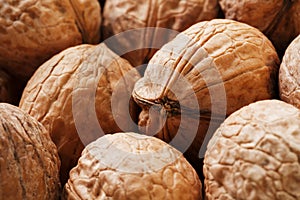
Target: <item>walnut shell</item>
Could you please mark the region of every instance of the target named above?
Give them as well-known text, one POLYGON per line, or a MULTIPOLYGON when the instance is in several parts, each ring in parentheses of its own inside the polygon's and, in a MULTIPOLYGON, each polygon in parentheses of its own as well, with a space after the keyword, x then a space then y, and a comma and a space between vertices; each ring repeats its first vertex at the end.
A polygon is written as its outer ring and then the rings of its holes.
POLYGON ((64 188, 64 199, 116 199, 120 200, 127 199, 202 199, 201 192, 201 183, 195 171, 179 151, 160 140, 155 138, 135 133, 117 133, 112 135, 105 135, 87 146, 83 152, 76 167, 71 170, 70 174, 70 178, 64 188))
POLYGON ((129 101, 134 83, 140 77, 137 71, 125 60, 116 55, 102 43, 98 45, 81 45, 67 49, 63 51, 49 60, 40 67, 29 81, 24 90, 20 103, 20 107, 43 124, 50 133, 51 137, 56 145, 62 162, 61 171, 61 180, 63 184, 66 180, 70 169, 75 166, 85 145, 101 136, 101 134, 118 132, 124 130, 132 130, 134 126, 130 122, 131 118, 129 114, 133 117, 137 111, 133 100, 129 101), (113 102, 112 95, 114 95, 118 102, 113 102), (118 125, 116 117, 119 121, 118 125))
POLYGON ((279 87, 280 97, 282 100, 292 104, 300 109, 300 34, 298 37, 293 40, 293 41, 288 47, 283 57, 282 63, 281 63, 279 71, 279 87))
POLYGON ((59 172, 60 162, 56 148, 45 128, 36 120, 18 108, 12 105, 4 103, 0 103, 0 178, 0 199, 14 200, 29 199, 45 200, 58 199, 60 192, 59 172))
POLYGON ((103 36, 105 40, 113 35, 113 38, 106 42, 109 47, 120 55, 127 59, 135 67, 147 62, 161 46, 175 37, 175 35, 189 27, 195 23, 200 21, 209 20, 217 17, 219 9, 217 2, 217 0, 204 0, 200 1, 196 0, 187 0, 183 1, 173 0, 118 0, 106 0, 103 10, 103 36), (127 33, 123 33, 126 31, 130 31, 127 33))
POLYGON ((208 200, 213 199, 235 199, 280 200, 284 199, 295 200, 300 200, 300 165, 299 161, 300 153, 300 111, 293 106, 278 100, 264 100, 246 106, 229 116, 215 133, 209 143, 204 162, 204 167, 206 195, 208 200))
POLYGON ((276 52, 270 41, 258 30, 246 24, 226 19, 215 19, 210 21, 200 22, 190 27, 160 49, 151 59, 143 77, 135 85, 133 92, 133 97, 143 110, 140 115, 139 120, 140 129, 148 135, 155 135, 167 142, 173 142, 184 151, 190 145, 187 157, 191 161, 188 154, 193 154, 192 158, 197 158, 203 140, 207 132, 213 132, 227 115, 248 104, 258 100, 273 98, 276 94, 276 80, 279 60, 276 52), (175 143, 174 138, 180 138, 175 143))
POLYGON ((267 35, 273 43, 276 48, 280 54, 283 54, 286 48, 289 44, 300 32, 300 1, 290 0, 257 1, 247 0, 219 0, 219 3, 227 19, 231 19, 243 22, 248 24, 257 28, 267 35))
POLYGON ((71 46, 83 43, 98 43, 100 38, 100 25, 101 21, 100 6, 97 0, 50 0, 46 1, 42 0, 28 0, 24 1, 16 0, 12 1, 2 0, 0 4, 0 65, 9 72, 22 78, 29 78, 39 65, 57 53, 71 46))

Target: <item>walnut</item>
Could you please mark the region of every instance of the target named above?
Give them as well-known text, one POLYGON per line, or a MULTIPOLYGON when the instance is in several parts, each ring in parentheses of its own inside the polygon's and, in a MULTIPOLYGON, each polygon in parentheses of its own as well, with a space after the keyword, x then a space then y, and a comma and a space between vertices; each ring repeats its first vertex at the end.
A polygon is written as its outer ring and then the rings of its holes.
POLYGON ((219 9, 217 2, 217 0, 204 0, 200 1, 196 0, 186 0, 182 1, 174 0, 157 0, 153 1, 147 0, 106 0, 103 12, 103 35, 104 39, 110 38, 106 42, 107 45, 116 52, 131 62, 131 64, 135 67, 147 62, 162 45, 174 38, 176 34, 186 29, 195 23, 200 21, 209 20, 217 17, 219 9))
POLYGON ((60 162, 56 148, 45 128, 36 120, 18 108, 12 105, 4 103, 0 103, 0 170, 0 199, 14 200, 23 199, 51 200, 58 199, 60 194, 59 170, 60 162))
POLYGON ((257 28, 269 37, 280 54, 283 54, 285 50, 288 45, 300 32, 300 1, 296 0, 276 0, 270 1, 234 0, 219 0, 219 3, 224 13, 226 18, 232 19, 246 23, 257 28))
POLYGON ((70 174, 70 178, 64 188, 63 199, 116 199, 120 200, 127 199, 170 199, 174 200, 179 199, 202 199, 201 192, 202 185, 195 171, 179 151, 159 139, 135 133, 117 133, 112 135, 106 135, 87 146, 83 152, 76 167, 71 170, 70 174))
POLYGON ((143 77, 136 82, 133 92, 133 97, 143 110, 140 115, 139 120, 140 130, 148 135, 155 135, 165 141, 173 144, 184 152, 189 147, 186 155, 190 162, 198 157, 199 150, 208 131, 213 132, 223 120, 227 116, 241 107, 258 100, 274 98, 275 94, 276 80, 279 60, 276 52, 270 41, 258 30, 246 24, 226 19, 215 19, 210 21, 200 22, 194 25, 180 34, 173 40, 162 47, 149 62, 143 77))
POLYGON ((293 41, 288 47, 285 52, 282 62, 280 66, 279 75, 279 87, 280 97, 282 100, 292 104, 300 109, 300 34, 298 37, 293 40, 293 41))
POLYGON ((57 53, 68 47, 83 43, 98 43, 100 38, 100 21, 101 23, 100 7, 97 0, 50 0, 46 1, 42 0, 1 0, 0 5, 0 65, 9 72, 24 79, 29 79, 37 67, 57 53))
POLYGON ((284 199, 295 200, 300 199, 300 165, 299 161, 300 153, 300 113, 298 109, 293 106, 278 100, 264 100, 246 106, 229 116, 225 121, 218 129, 210 141, 205 155, 204 164, 205 186, 207 199, 236 199, 279 200, 284 199))
POLYGON ((20 107, 43 124, 50 133, 51 137, 56 145, 62 162, 61 171, 61 180, 63 184, 66 180, 70 169, 75 166, 85 145, 94 140, 105 133, 112 133, 122 131, 132 131, 135 126, 131 121, 137 111, 134 101, 130 99, 133 86, 136 80, 140 78, 138 72, 126 60, 121 58, 108 49, 104 43, 97 45, 80 45, 65 50, 55 56, 39 67, 25 88, 20 103, 20 107))

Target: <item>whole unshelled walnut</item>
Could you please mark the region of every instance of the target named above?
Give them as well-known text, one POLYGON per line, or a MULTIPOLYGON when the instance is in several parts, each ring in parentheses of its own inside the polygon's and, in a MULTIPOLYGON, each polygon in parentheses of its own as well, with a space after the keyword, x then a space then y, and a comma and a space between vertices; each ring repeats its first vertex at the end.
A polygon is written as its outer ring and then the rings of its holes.
POLYGON ((283 55, 286 48, 289 44, 300 32, 300 0, 280 0, 264 1, 242 0, 219 0, 219 3, 224 13, 226 18, 235 20, 246 23, 257 28, 267 35, 277 49, 279 54, 283 55))
POLYGON ((201 192, 202 186, 196 172, 179 151, 159 139, 135 133, 130 133, 121 133, 109 134, 102 137, 91 143, 84 149, 76 167, 71 170, 70 174, 70 178, 64 188, 64 193, 63 198, 71 200, 84 199, 111 199, 116 200, 139 199, 192 200, 202 200, 201 192))
POLYGON ((232 200, 236 199, 243 200, 300 200, 300 164, 299 160, 300 156, 300 111, 295 107, 282 101, 276 100, 264 100, 246 106, 229 116, 218 129, 210 141, 205 155, 204 164, 204 170, 206 194, 207 200, 222 199, 232 200))
POLYGON ((60 193, 59 170, 60 162, 56 148, 49 135, 48 131, 35 119, 17 107, 4 103, 0 103, 0 199, 11 200, 22 200, 26 199, 47 200, 55 200, 59 199, 60 193))
POLYGON ((216 19, 209 21, 199 22, 181 33, 174 39, 162 47, 150 60, 143 77, 136 82, 132 95, 142 109, 139 119, 140 130, 148 135, 154 135, 174 145, 185 153, 189 161, 197 165, 197 160, 205 150, 205 144, 202 146, 205 137, 210 135, 228 115, 242 107, 258 100, 274 98, 276 96, 279 59, 271 42, 259 30, 241 22, 225 19, 216 19))
POLYGON ((100 38, 100 25, 101 21, 100 8, 98 0, 13 0, 0 0, 0 66, 4 68, 9 72, 23 79, 29 79, 38 66, 57 53, 69 47, 83 43, 98 43, 100 38))
POLYGON ((279 89, 281 101, 282 100, 292 104, 300 109, 300 34, 298 37, 293 40, 286 50, 281 64, 280 66, 279 75, 279 89))
POLYGON ((217 17, 219 9, 217 2, 217 0, 168 0, 106 0, 103 12, 103 26, 102 30, 104 39, 110 38, 105 42, 111 49, 131 62, 132 65, 136 67, 147 62, 160 47, 175 37, 175 35, 196 23, 200 21, 209 20, 217 17))
POLYGON ((140 78, 139 73, 131 66, 129 62, 113 53, 104 43, 97 45, 81 45, 69 48, 56 55, 39 67, 28 83, 24 90, 20 103, 20 108, 27 112, 43 124, 49 132, 58 149, 62 164, 60 172, 62 184, 64 184, 68 177, 69 170, 75 166, 85 145, 96 139, 103 134, 124 131, 133 131, 135 125, 132 121, 137 115, 136 103, 130 99, 133 86, 136 80, 140 78))

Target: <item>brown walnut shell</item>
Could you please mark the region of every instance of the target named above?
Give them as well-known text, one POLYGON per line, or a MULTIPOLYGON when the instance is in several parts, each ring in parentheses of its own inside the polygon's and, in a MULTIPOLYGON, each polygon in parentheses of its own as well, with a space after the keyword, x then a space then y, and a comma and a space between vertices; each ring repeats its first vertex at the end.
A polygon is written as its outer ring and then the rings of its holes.
POLYGON ((204 162, 204 167, 206 195, 208 200, 215 199, 225 199, 232 200, 237 199, 244 200, 248 199, 267 200, 300 200, 300 164, 299 160, 300 154, 300 111, 295 107, 282 101, 276 100, 264 100, 246 106, 229 116, 215 133, 209 143, 204 162))
POLYGON ((227 19, 231 19, 246 23, 257 28, 267 35, 274 45, 278 51, 278 53, 283 54, 286 48, 289 44, 300 32, 300 0, 276 0, 270 1, 234 0, 219 0, 219 3, 227 19))
POLYGON ((273 98, 276 94, 276 81, 279 60, 276 52, 270 41, 258 30, 246 24, 226 19, 217 19, 209 21, 200 22, 190 27, 160 49, 149 62, 144 75, 135 85, 133 92, 133 97, 143 110, 139 116, 140 130, 148 135, 155 135, 167 142, 176 143, 176 147, 184 151, 190 145, 186 155, 190 162, 198 157, 199 150, 208 131, 212 134, 224 118, 241 107, 258 100, 273 98))
POLYGON ((160 47, 175 37, 175 35, 200 21, 209 20, 217 17, 219 9, 217 2, 217 0, 204 0, 200 1, 196 0, 187 0, 183 1, 173 0, 106 0, 103 12, 103 35, 104 39, 114 36, 113 40, 106 43, 108 46, 120 55, 127 59, 135 67, 147 62, 160 47), (131 31, 127 34, 116 35, 126 31, 131 31))
POLYGON ((300 34, 298 37, 294 39, 292 43, 289 45, 284 54, 282 62, 280 66, 279 75, 279 87, 280 97, 282 100, 292 104, 300 109, 300 34))
POLYGON ((59 199, 60 193, 59 170, 60 162, 56 148, 45 128, 35 119, 15 106, 4 103, 0 103, 0 181, 0 199, 13 200, 31 199, 44 200, 50 200, 59 199))
POLYGON ((97 0, 50 0, 46 1, 42 0, 14 0, 12 1, 1 1, 0 6, 0 65, 9 72, 17 76, 28 79, 36 69, 40 65, 55 54, 69 47, 83 43, 98 43, 100 39, 100 27, 101 19, 100 6, 97 0))
POLYGON ((87 146, 83 152, 76 167, 71 170, 70 174, 70 178, 64 188, 64 199, 114 199, 118 200, 133 199, 166 199, 179 200, 183 199, 192 200, 201 200, 201 183, 195 171, 179 151, 159 139, 135 133, 117 133, 112 135, 106 135, 87 146))
POLYGON ((42 65, 35 73, 28 83, 24 90, 20 103, 20 107, 43 124, 50 133, 51 137, 56 145, 62 162, 61 173, 61 180, 63 184, 66 181, 68 176, 69 170, 76 165, 78 160, 85 145, 101 136, 101 134, 118 132, 127 130, 131 131, 133 127, 131 121, 130 113, 133 118, 136 111, 134 101, 129 99, 135 82, 140 77, 137 71, 126 60, 121 58, 108 49, 104 43, 97 45, 80 45, 65 50, 55 56, 42 65), (117 102, 113 102, 112 97, 113 93, 117 102), (99 127, 100 123, 101 131, 99 127))

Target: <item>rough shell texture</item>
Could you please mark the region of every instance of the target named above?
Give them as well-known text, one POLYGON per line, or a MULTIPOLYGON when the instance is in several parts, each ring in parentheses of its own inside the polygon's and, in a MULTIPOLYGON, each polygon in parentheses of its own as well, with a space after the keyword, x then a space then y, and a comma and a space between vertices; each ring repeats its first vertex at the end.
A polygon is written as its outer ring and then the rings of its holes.
POLYGON ((266 100, 254 103, 241 109, 228 117, 216 132, 211 140, 210 140, 204 161, 204 167, 206 195, 209 199, 242 199, 280 200, 284 199, 293 200, 300 199, 300 138, 300 113, 298 109, 293 106, 281 101, 275 100, 266 100))
POLYGON ((224 19, 217 19, 209 21, 201 22, 194 25, 180 34, 173 40, 162 47, 151 59, 143 77, 134 86, 133 97, 143 109, 139 122, 142 131, 150 135, 154 135, 158 125, 164 126, 156 135, 167 142, 176 136, 180 124, 183 140, 191 140, 191 137, 195 137, 195 141, 191 148, 197 155, 209 125, 216 127, 213 123, 217 124, 230 114, 243 106, 258 100, 271 98, 275 97, 277 71, 279 61, 275 50, 270 41, 258 30, 243 23, 224 19), (158 112, 149 112, 149 107, 159 106, 158 112), (199 130, 195 129, 200 118, 199 130), (161 125, 164 121, 164 116, 167 116, 165 125, 161 125), (212 116, 214 122, 209 123, 204 121, 209 121, 212 116), (199 131, 197 136, 192 135, 195 131, 199 131))
POLYGON ((83 42, 88 43, 95 43, 99 42, 101 17, 99 4, 97 0, 25 0, 27 1, 18 0, 8 1, 4 0, 0 0, 0 61, 0 65, 10 72, 23 78, 29 78, 33 73, 35 69, 45 61, 55 54, 66 48, 83 42))
POLYGON ((58 146, 58 151, 62 161, 61 174, 62 182, 67 180, 69 170, 76 165, 78 159, 85 145, 97 138, 103 133, 112 133, 123 130, 132 130, 129 113, 134 115, 135 109, 135 105, 133 101, 129 101, 134 83, 139 77, 138 72, 125 60, 117 56, 105 46, 106 45, 102 43, 98 45, 81 45, 67 49, 46 62, 38 69, 28 83, 23 93, 20 104, 21 108, 40 121, 49 131, 54 143, 58 146), (112 93, 118 101, 112 107, 112 93), (103 132, 99 133, 99 122, 103 132), (116 124, 117 119, 119 123, 116 124), (74 122, 75 117, 76 125, 74 122))
POLYGON ((112 135, 106 135, 86 147, 82 154, 77 166, 70 171, 70 178, 64 189, 64 199, 116 199, 120 200, 127 199, 201 199, 201 183, 196 173, 180 152, 162 141, 153 137, 131 133, 119 133, 112 135))
POLYGON ((287 49, 284 55, 282 62, 280 66, 279 75, 279 87, 280 97, 282 100, 292 104, 300 109, 300 35, 295 39, 294 39, 287 49))
POLYGON ((288 45, 300 32, 300 1, 296 0, 282 0, 264 1, 242 0, 244 1, 236 0, 219 0, 219 3, 224 13, 226 18, 235 20, 243 22, 256 27, 267 35, 281 54, 283 54, 285 50, 288 45))
POLYGON ((60 190, 59 173, 60 162, 56 148, 45 128, 36 120, 16 107, 5 103, 0 103, 0 176, 0 199, 16 200, 19 199, 35 199, 39 200, 44 199, 58 199, 60 190))
POLYGON ((219 9, 217 2, 217 0, 186 0, 184 1, 172 0, 106 0, 103 13, 103 34, 104 38, 114 37, 111 41, 107 43, 113 50, 122 55, 134 65, 132 66, 138 66, 148 61, 161 46, 172 39, 177 33, 186 29, 195 23, 200 21, 213 19, 217 16, 219 9), (130 33, 116 36, 118 34, 130 30, 130 33), (148 27, 157 27, 153 29, 148 27), (127 53, 132 50, 134 52, 127 53), (141 29, 143 28, 150 28, 148 29, 141 29), (158 29, 160 28, 167 28, 165 29, 158 29))

